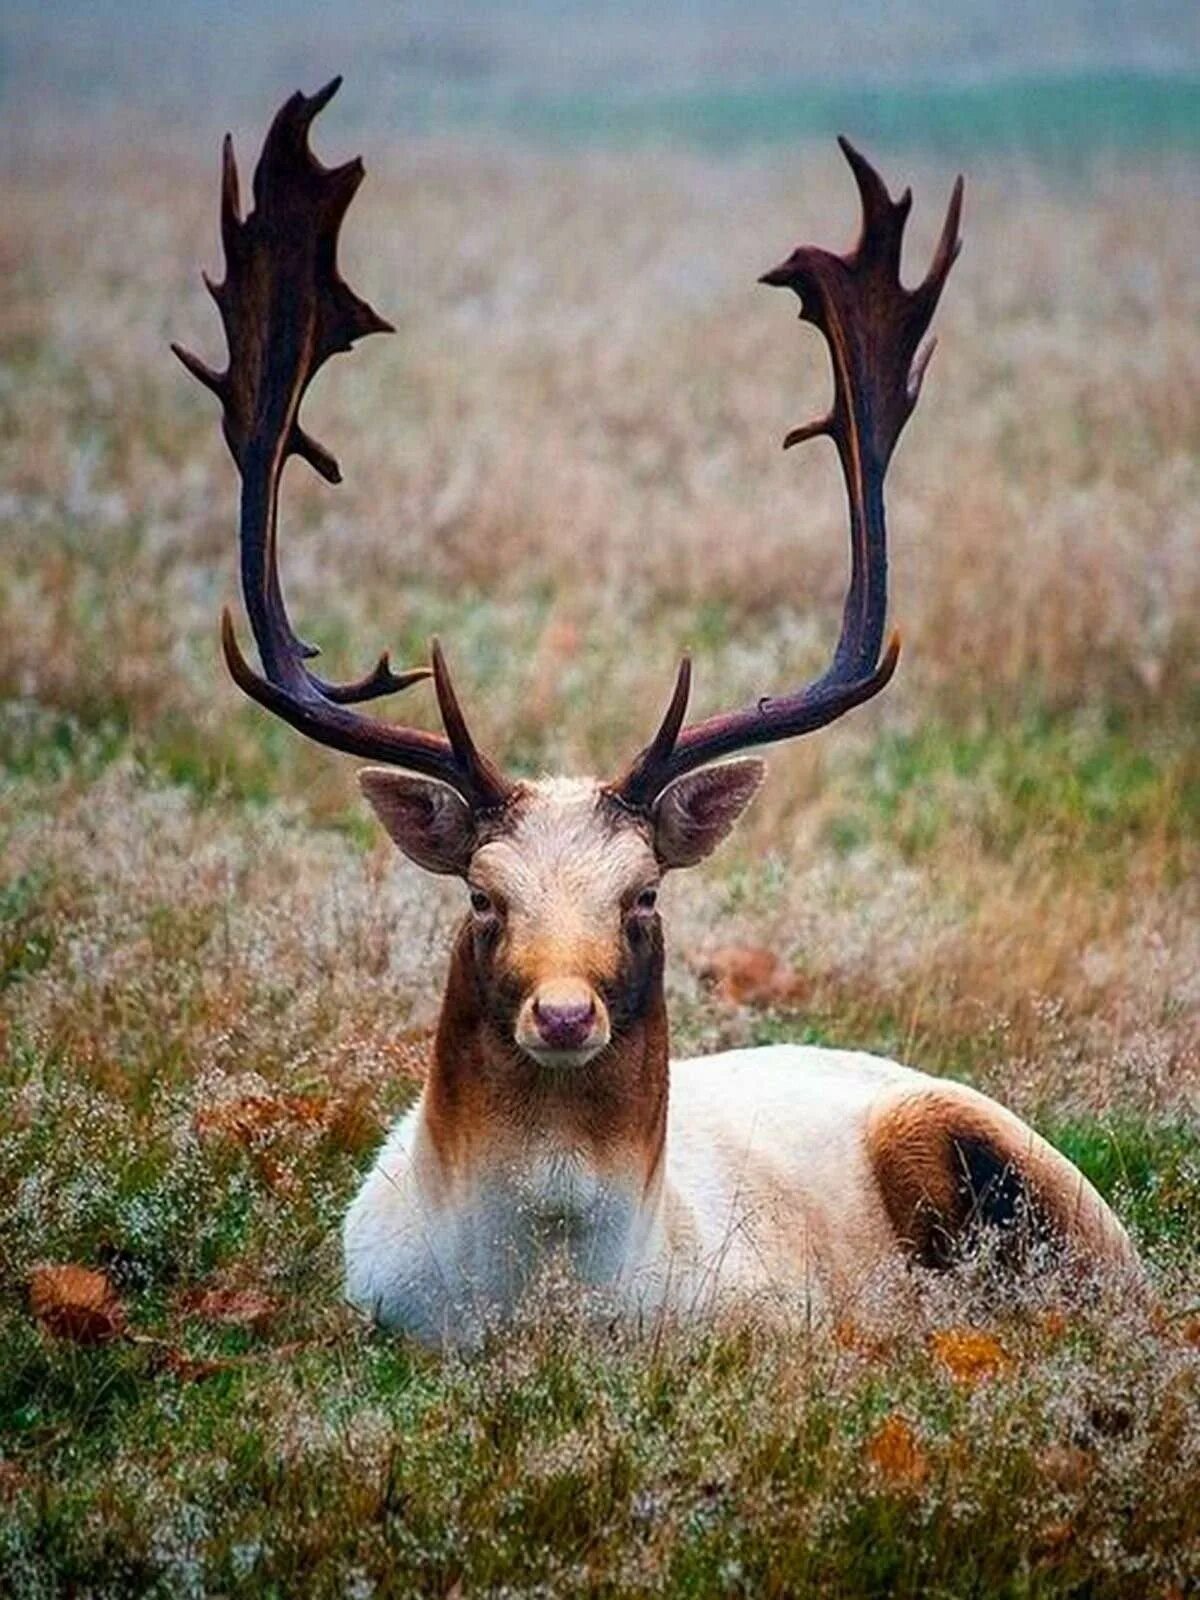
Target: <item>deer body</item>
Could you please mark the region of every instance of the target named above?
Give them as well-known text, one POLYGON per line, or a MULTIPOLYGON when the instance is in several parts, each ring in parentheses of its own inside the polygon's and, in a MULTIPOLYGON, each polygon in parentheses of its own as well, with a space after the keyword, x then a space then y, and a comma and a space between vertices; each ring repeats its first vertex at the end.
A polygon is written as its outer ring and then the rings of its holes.
POLYGON ((927 1081, 891 1063, 841 1052, 777 1045, 672 1064, 669 1110, 660 1154, 647 1181, 650 1140, 620 1152, 601 1151, 539 1128, 501 1140, 490 1158, 458 1173, 447 1171, 431 1135, 423 1100, 396 1127, 347 1215, 344 1233, 347 1298, 380 1322, 435 1342, 470 1338, 513 1306, 547 1262, 559 1253, 582 1283, 611 1290, 634 1315, 700 1314, 727 1297, 772 1294, 826 1304, 837 1285, 860 1281, 895 1251, 896 1240, 871 1174, 866 1124, 872 1099, 889 1083, 927 1081))
MULTIPOLYGON (((690 1318, 739 1301, 818 1318, 876 1316, 895 1286, 893 1266, 912 1254, 913 1238, 903 1236, 877 1146, 878 1128, 905 1108, 992 1127, 999 1149, 1041 1165, 1041 1204, 1051 1201, 1094 1259, 1133 1271, 1136 1262, 1124 1230, 1088 1182, 1033 1132, 985 1097, 881 1058, 845 1051, 779 1044, 672 1063, 670 1103, 660 1160, 648 1182, 640 1181, 647 1146, 616 1160, 553 1132, 531 1128, 497 1141, 489 1158, 455 1173, 440 1157, 423 1099, 396 1126, 347 1215, 344 1231, 347 1299, 381 1323, 435 1344, 470 1342, 513 1309, 544 1267, 558 1256, 583 1284, 604 1290, 639 1321, 665 1312, 690 1318)), ((931 1161, 919 1181, 932 1191, 956 1180, 955 1168, 931 1161)))
POLYGON ((318 677, 285 609, 277 554, 278 489, 287 458, 298 454, 331 483, 340 480, 336 460, 299 425, 300 400, 322 363, 388 324, 340 278, 338 230, 364 173, 360 161, 327 170, 310 151, 308 129, 338 81, 312 97, 292 96, 271 125, 254 178, 254 209, 243 218, 232 145, 225 143, 221 222, 227 277, 212 288, 225 328, 230 360, 222 373, 176 347, 187 369, 221 399, 226 439, 241 475, 241 585, 262 671, 247 663, 226 610, 221 635, 229 672, 249 697, 317 742, 384 764, 361 773, 364 792, 398 847, 422 868, 464 880, 471 908, 455 942, 430 1073, 419 1102, 393 1133, 346 1218, 347 1294, 381 1321, 431 1339, 472 1337, 493 1313, 509 1311, 543 1261, 560 1255, 583 1281, 615 1290, 631 1310, 700 1312, 732 1294, 768 1292, 831 1304, 899 1261, 944 1268, 983 1226, 994 1230, 1018 1266, 1025 1224, 1091 1264, 1135 1264, 1123 1229, 1081 1175, 1010 1113, 976 1093, 864 1055, 793 1047, 735 1052, 670 1066, 658 893, 663 875, 702 862, 733 826, 763 780, 764 765, 737 752, 816 731, 883 690, 898 664, 898 637, 884 647, 887 577, 884 477, 900 434, 915 407, 933 343, 924 338, 958 250, 962 184, 957 182, 930 269, 914 289, 900 284, 901 242, 912 196, 892 200, 875 169, 842 140, 862 201, 862 235, 846 256, 804 245, 760 281, 793 290, 830 349, 834 400, 827 416, 789 432, 785 447, 822 434, 835 443, 847 492, 851 563, 840 636, 827 670, 802 687, 685 725, 691 678, 686 656, 659 731, 616 779, 511 779, 475 745, 436 640, 430 666, 394 673, 385 654, 363 679, 337 684, 318 677), (385 721, 355 708, 432 677, 444 734, 385 721))

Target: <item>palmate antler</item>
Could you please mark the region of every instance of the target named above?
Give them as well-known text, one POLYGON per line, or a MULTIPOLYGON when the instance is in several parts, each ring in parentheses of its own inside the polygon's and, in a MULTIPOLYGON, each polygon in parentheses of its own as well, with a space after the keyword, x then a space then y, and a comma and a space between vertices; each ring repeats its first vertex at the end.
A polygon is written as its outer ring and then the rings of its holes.
POLYGON ((797 691, 683 726, 690 689, 690 660, 682 660, 672 698, 658 732, 610 791, 627 806, 644 810, 679 776, 738 750, 812 733, 878 693, 893 675, 900 651, 896 634, 880 659, 887 605, 887 559, 883 488, 886 471, 901 431, 915 407, 934 341, 921 344, 958 251, 963 182, 957 179, 932 265, 919 287, 905 290, 899 279, 902 236, 912 202, 909 189, 894 202, 874 169, 845 138, 838 140, 856 179, 864 212, 857 247, 845 257, 804 245, 759 282, 793 289, 802 300, 801 317, 818 328, 830 348, 835 398, 830 413, 787 434, 784 448, 821 435, 832 437, 838 450, 849 501, 852 562, 841 632, 831 664, 820 677, 797 691))
POLYGON ((432 645, 432 675, 447 737, 383 722, 346 708, 400 690, 431 675, 425 667, 394 673, 385 654, 370 673, 352 684, 329 684, 310 671, 305 662, 318 652, 298 639, 287 615, 280 586, 276 541, 279 483, 288 456, 300 455, 329 483, 341 481, 337 461, 301 428, 297 416, 305 390, 324 361, 370 333, 391 331, 390 325, 344 283, 337 266, 338 232, 364 174, 360 159, 329 170, 316 160, 307 142, 310 125, 341 84, 337 78, 312 97, 294 94, 278 113, 267 136, 254 177, 254 210, 241 218, 237 170, 229 137, 224 144, 221 223, 227 275, 220 285, 206 281, 224 322, 229 355, 226 371, 219 374, 179 345, 172 346, 180 361, 222 401, 224 434, 242 478, 240 541, 243 596, 264 672, 254 672, 239 649, 230 612, 222 613, 222 642, 229 671, 245 693, 319 743, 440 779, 458 792, 477 813, 500 808, 513 787, 470 737, 438 642, 432 645))
MULTIPOLYGON (((364 678, 344 685, 325 682, 305 664, 317 652, 298 639, 286 612, 279 579, 276 536, 280 477, 288 456, 298 453, 330 483, 341 481, 337 462, 298 423, 299 404, 314 375, 330 356, 390 326, 344 283, 337 268, 338 230, 364 174, 360 160, 327 170, 307 144, 310 125, 341 84, 337 78, 314 96, 293 95, 271 124, 254 178, 254 210, 243 220, 231 143, 225 141, 221 222, 227 276, 219 286, 208 282, 225 326, 230 361, 222 374, 175 345, 180 361, 223 403, 225 436, 242 478, 240 533, 242 589, 264 672, 256 673, 242 656, 228 610, 222 617, 222 642, 230 673, 248 695, 319 743, 441 780, 455 790, 476 814, 503 809, 517 787, 474 745, 437 641, 431 644, 432 667, 393 673, 385 654, 364 678), (446 736, 381 721, 348 708, 406 687, 432 674, 446 736)), ((909 190, 893 202, 875 169, 844 138, 840 142, 858 184, 864 214, 859 243, 846 257, 805 245, 759 281, 793 289, 802 299, 801 317, 816 326, 830 347, 835 398, 829 415, 790 432, 785 448, 825 433, 837 446, 848 493, 852 560, 840 638, 827 671, 803 688, 683 727, 692 670, 684 657, 669 707, 656 735, 608 791, 629 808, 647 810, 675 778, 738 750, 812 732, 878 693, 892 676, 900 652, 897 635, 880 658, 887 605, 884 477, 897 440, 915 405, 934 341, 921 344, 959 247, 962 178, 956 182, 934 260, 923 283, 909 291, 899 283, 902 235, 912 201, 909 190)))

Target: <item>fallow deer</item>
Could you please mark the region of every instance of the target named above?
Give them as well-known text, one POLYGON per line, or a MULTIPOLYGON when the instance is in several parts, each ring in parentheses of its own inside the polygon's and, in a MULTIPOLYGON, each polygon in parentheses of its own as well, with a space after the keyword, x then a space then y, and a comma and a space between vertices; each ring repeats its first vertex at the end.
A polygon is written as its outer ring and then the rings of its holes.
POLYGON ((309 149, 309 125, 338 88, 338 79, 311 98, 296 93, 274 118, 255 174, 253 210, 242 218, 232 144, 225 140, 221 214, 226 279, 210 287, 224 323, 230 359, 220 374, 177 346, 179 359, 222 402, 224 435, 241 475, 240 578, 262 673, 243 658, 228 608, 221 619, 224 658, 239 688, 313 741, 379 763, 361 772, 362 789, 397 846, 422 869, 462 879, 470 904, 455 940, 426 1083, 417 1102, 393 1130, 344 1221, 347 1298, 385 1324, 433 1341, 471 1337, 488 1315, 508 1312, 547 1253, 563 1256, 585 1284, 607 1286, 626 1308, 685 1311, 770 1288, 825 1306, 891 1263, 945 1267, 982 1227, 1013 1243, 1021 1215, 1084 1262, 1137 1269, 1125 1230, 1082 1174, 1014 1115, 978 1092, 863 1053, 783 1045, 670 1063, 658 894, 663 874, 700 863, 729 832, 763 780, 763 764, 735 753, 815 731, 881 692, 897 668, 898 637, 884 646, 886 595, 884 476, 899 436, 916 403, 933 342, 924 336, 960 247, 961 178, 955 185, 930 269, 915 289, 902 287, 898 271, 911 191, 894 201, 874 168, 842 139, 863 208, 860 241, 846 256, 802 246, 759 281, 793 290, 832 355, 833 403, 827 415, 788 434, 785 447, 823 434, 835 442, 848 496, 852 563, 840 635, 828 669, 802 688, 685 725, 691 669, 685 656, 659 731, 617 778, 510 778, 474 743, 436 639, 430 666, 395 673, 386 655, 358 682, 321 680, 285 609, 277 560, 277 504, 282 467, 294 453, 335 484, 339 466, 297 420, 305 388, 330 355, 390 326, 343 282, 336 259, 340 225, 364 174, 360 160, 326 169, 309 149), (355 707, 431 676, 445 734, 382 722, 355 707))

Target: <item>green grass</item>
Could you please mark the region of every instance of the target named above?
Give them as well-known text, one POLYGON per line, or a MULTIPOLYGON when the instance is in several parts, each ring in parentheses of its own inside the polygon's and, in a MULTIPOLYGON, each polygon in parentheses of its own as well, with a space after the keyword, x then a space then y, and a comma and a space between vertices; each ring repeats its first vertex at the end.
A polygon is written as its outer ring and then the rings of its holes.
MULTIPOLYGON (((226 1366, 192 1382, 162 1371, 154 1348, 120 1348, 80 1355, 28 1332, 7 1347, 0 1403, 16 1427, 18 1465, 36 1464, 43 1487, 35 1498, 17 1490, 0 1525, 0 1555, 19 1595, 50 1569, 61 1588, 123 1593, 338 1594, 351 1585, 393 1594, 521 1592, 792 1595, 828 1589, 854 1595, 1123 1596, 1191 1570, 1187 1552, 1197 1533, 1194 1506, 1169 1492, 1158 1444, 1148 1444, 1138 1408, 1173 1404, 1146 1356, 1117 1365, 1113 1341, 1096 1334, 1031 1338, 1001 1330, 1014 1364, 981 1388, 957 1385, 919 1341, 870 1361, 794 1336, 786 1343, 754 1331, 710 1331, 649 1343, 596 1335, 560 1307, 470 1362, 440 1362, 342 1329, 278 1358, 266 1349, 224 1353, 226 1366), (895 1482, 872 1465, 868 1444, 886 1417, 903 1416, 925 1463, 919 1483, 895 1482), (1089 1381, 1045 1399, 1083 1359, 1089 1381), (1100 1556, 1118 1527, 1126 1557, 1100 1556), (1072 1470, 1087 1477, 1087 1493, 1060 1485, 1072 1470)), ((1194 1383, 1179 1375, 1174 1404, 1195 1403, 1194 1383)))
MULTIPOLYGON (((0 1424, 0 1565, 15 1596, 45 1592, 287 1594, 494 1592, 729 1594, 1127 1596, 1193 1574, 1200 1513, 1178 1477, 1200 1453, 1191 1422, 1200 1401, 1200 1360, 1177 1336, 1129 1306, 1059 1311, 1054 1289, 1022 1311, 985 1314, 939 1304, 863 1347, 745 1321, 707 1329, 624 1331, 589 1317, 570 1290, 553 1291, 477 1357, 441 1359, 361 1329, 338 1305, 335 1230, 362 1154, 339 1135, 282 1125, 244 1141, 197 1135, 190 1066, 145 1054, 116 1082, 98 1064, 53 1054, 10 1034, 3 1081, 13 1107, 37 1103, 0 1137, 0 1424), (27 1317, 20 1284, 39 1258, 102 1264, 126 1300, 134 1341, 91 1350, 52 1338, 27 1317), (188 1310, 188 1293, 228 1280, 264 1288, 279 1307, 266 1331, 221 1326, 188 1310), (955 1381, 930 1342, 948 1320, 986 1328, 1005 1353, 1001 1371, 978 1385, 955 1381), (878 1429, 897 1417, 916 1443, 920 1467, 891 1473, 873 1455, 878 1429)), ((1200 1137, 1188 1123, 1125 1119, 1063 1119, 1045 1130, 1121 1210, 1156 1270, 1170 1279, 1194 1265, 1200 1202, 1200 1137)), ((180 979, 203 951, 206 926, 184 907, 153 906, 143 927, 180 979)), ((754 1037, 828 1039, 822 1028, 767 1015, 754 1037)), ((29 880, 6 903, 23 917, 46 886, 29 880)))
POLYGON ((1143 1250, 1162 1259, 1196 1258, 1200 1251, 1200 1233, 1195 1225, 1200 1212, 1200 1131, 1194 1123, 1181 1121, 1156 1125, 1123 1117, 1106 1122, 1057 1122, 1042 1131, 1078 1166, 1117 1209, 1138 1238, 1143 1250))
POLYGON ((1153 727, 1116 713, 1105 718, 1041 714, 965 728, 929 721, 912 733, 883 734, 861 770, 859 787, 849 786, 853 805, 830 819, 829 838, 834 847, 845 852, 873 837, 882 837, 913 859, 938 850, 958 831, 968 830, 986 852, 1004 860, 1028 844, 1057 859, 1069 858, 1083 869, 1119 871, 1132 843, 1157 837, 1169 853, 1200 838, 1200 766, 1190 734, 1182 727, 1153 727))
MULTIPOLYGON (((1069 1111, 1047 1090, 1041 1128, 1119 1209, 1165 1292, 1159 1321, 1130 1306, 1073 1307, 1044 1286, 1019 1312, 937 1301, 882 1340, 843 1343, 798 1327, 621 1330, 554 1292, 476 1357, 440 1359, 365 1330, 339 1305, 336 1230, 366 1153, 412 1087, 374 1079, 364 1129, 287 1120, 241 1135, 203 1132, 212 1052, 268 1095, 345 1093, 327 1043, 347 1012, 332 989, 298 1025, 288 1019, 313 970, 275 955, 239 994, 227 1029, 212 964, 251 947, 237 925, 271 889, 198 890, 111 874, 108 860, 46 847, 0 890, 0 982, 30 1010, 5 1031, 0 1092, 0 1571, 14 1596, 83 1591, 99 1594, 577 1594, 1126 1597, 1200 1580, 1200 1502, 1183 1485, 1200 1462, 1200 1358, 1188 1340, 1200 1264, 1200 1134, 1179 1116, 1069 1111), (98 1349, 58 1341, 29 1318, 23 1284, 41 1260, 84 1262, 107 1272, 128 1310, 130 1337, 98 1349), (1000 1342, 1004 1365, 982 1383, 957 1382, 936 1355, 938 1331, 965 1324, 1000 1342), (274 1308, 265 1326, 227 1325, 195 1311, 195 1296, 216 1285, 264 1292, 274 1308), (137 958, 115 985, 70 956, 81 937, 137 958), (877 1441, 886 1423, 912 1440, 918 1466, 880 1467, 877 1441), (38 1006, 38 984, 65 984, 63 1005, 38 1006)), ((1172 727, 1048 714, 974 730, 929 721, 830 774, 832 859, 879 851, 899 863, 938 863, 964 837, 987 863, 1034 853, 1078 882, 1116 877, 1147 848, 1186 858, 1198 820, 1184 743, 1172 727)), ((186 832, 161 846, 187 877, 197 835, 247 838, 276 825, 266 795, 290 782, 289 749, 253 711, 222 751, 205 758, 203 735, 165 721, 141 729, 27 709, 4 719, 9 847, 45 806, 129 782, 146 803, 180 795, 186 832)), ((746 1009, 739 1042, 799 1041, 876 1049, 987 1087, 1004 1036, 939 1012, 919 1027, 904 995, 833 978, 806 1004, 746 1009)), ((744 918, 787 903, 791 874, 775 859, 743 861, 719 880, 723 916, 744 918)), ((286 874, 305 841, 335 841, 343 863, 373 859, 362 819, 333 809, 321 830, 293 819, 259 865, 286 874)), ((676 1017, 700 1049, 713 1041, 713 1011, 676 1017)))
POLYGON ((0 890, 0 990, 42 970, 48 964, 53 952, 53 934, 39 922, 36 908, 45 881, 41 874, 33 873, 17 877, 0 890))

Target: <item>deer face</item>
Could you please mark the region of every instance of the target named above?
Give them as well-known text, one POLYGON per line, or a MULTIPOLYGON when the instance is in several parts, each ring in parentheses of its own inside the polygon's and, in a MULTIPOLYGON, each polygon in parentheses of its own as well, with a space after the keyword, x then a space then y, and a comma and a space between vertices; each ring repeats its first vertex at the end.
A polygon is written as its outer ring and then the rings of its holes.
POLYGON ((583 1066, 642 1016, 661 976, 662 937, 656 899, 663 872, 703 860, 731 828, 761 782, 762 763, 746 760, 703 769, 672 784, 649 813, 632 811, 595 780, 551 779, 520 786, 502 813, 480 817, 445 786, 386 769, 369 769, 360 776, 364 790, 398 847, 425 869, 463 877, 469 896, 469 926, 482 1010, 499 1034, 541 1065, 559 1069, 583 1066))

